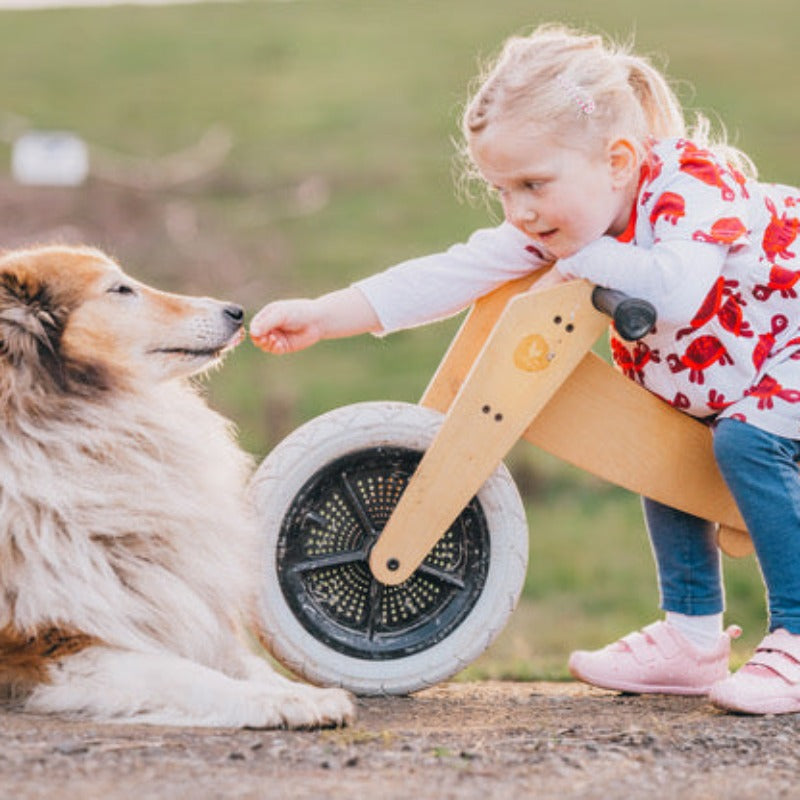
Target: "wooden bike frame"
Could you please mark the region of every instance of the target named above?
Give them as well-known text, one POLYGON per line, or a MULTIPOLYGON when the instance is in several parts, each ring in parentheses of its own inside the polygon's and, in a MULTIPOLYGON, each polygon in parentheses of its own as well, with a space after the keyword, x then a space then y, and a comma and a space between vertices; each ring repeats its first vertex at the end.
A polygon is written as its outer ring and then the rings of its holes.
POLYGON ((411 575, 520 437, 556 456, 607 481, 719 524, 719 544, 729 555, 746 555, 752 548, 745 524, 715 464, 710 428, 647 392, 590 351, 595 341, 608 327, 609 319, 594 308, 591 301, 592 285, 576 280, 541 291, 527 291, 541 275, 542 271, 506 285, 478 301, 472 308, 421 399, 421 405, 446 412, 442 427, 421 461, 370 554, 370 568, 378 581, 396 586, 411 575))

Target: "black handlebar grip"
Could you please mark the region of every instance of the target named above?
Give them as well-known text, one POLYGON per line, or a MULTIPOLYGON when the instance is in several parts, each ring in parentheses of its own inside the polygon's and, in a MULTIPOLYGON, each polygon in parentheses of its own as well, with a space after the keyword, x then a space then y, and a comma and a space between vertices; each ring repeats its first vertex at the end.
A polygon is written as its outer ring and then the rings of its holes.
POLYGON ((634 341, 641 338, 651 332, 655 325, 657 316, 655 307, 647 301, 637 298, 631 297, 620 291, 597 286, 592 291, 592 302, 596 309, 612 317, 617 333, 627 341, 634 341))

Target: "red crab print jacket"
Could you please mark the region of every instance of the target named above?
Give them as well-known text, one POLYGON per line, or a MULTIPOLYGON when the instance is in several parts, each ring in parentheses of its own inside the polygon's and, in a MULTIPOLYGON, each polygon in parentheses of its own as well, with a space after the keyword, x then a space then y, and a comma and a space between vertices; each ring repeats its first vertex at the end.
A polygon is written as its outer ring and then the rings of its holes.
POLYGON ((800 439, 800 241, 800 189, 749 180, 714 154, 685 139, 671 139, 654 144, 645 168, 624 242, 604 237, 557 265, 564 275, 583 278, 652 300, 660 314, 655 331, 637 343, 624 342, 612 332, 612 355, 617 368, 676 407, 700 418, 729 415, 780 435, 800 439))

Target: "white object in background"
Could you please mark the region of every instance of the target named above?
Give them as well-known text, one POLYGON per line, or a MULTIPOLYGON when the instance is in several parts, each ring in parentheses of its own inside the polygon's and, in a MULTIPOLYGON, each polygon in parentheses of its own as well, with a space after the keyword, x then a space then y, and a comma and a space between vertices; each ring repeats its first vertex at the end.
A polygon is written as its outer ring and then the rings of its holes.
POLYGON ((89 172, 89 158, 87 144, 76 135, 68 132, 57 132, 31 131, 16 139, 12 147, 11 166, 13 178, 19 183, 29 185, 68 186, 78 186, 86 180, 89 172))

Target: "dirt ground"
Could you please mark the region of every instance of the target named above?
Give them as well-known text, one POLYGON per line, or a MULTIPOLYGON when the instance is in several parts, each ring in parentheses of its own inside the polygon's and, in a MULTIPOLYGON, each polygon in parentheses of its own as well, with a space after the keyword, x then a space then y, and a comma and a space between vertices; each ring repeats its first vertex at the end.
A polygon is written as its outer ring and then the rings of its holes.
POLYGON ((83 800, 129 798, 156 800, 223 798, 426 798, 480 800, 517 797, 688 800, 800 797, 798 780, 800 716, 752 717, 723 714, 702 699, 619 695, 569 683, 481 683, 450 683, 407 698, 359 699, 357 720, 348 728, 312 731, 209 730, 105 725, 0 713, 0 797, 17 800, 54 797, 83 800))

